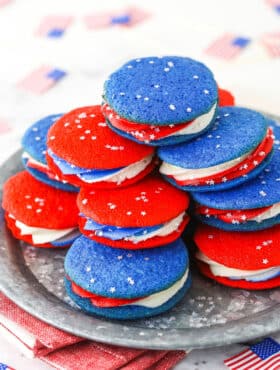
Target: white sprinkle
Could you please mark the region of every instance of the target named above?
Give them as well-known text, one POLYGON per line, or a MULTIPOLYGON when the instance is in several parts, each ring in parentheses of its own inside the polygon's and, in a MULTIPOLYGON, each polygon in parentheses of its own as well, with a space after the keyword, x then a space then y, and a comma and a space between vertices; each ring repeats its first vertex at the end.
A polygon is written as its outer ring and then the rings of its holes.
POLYGON ((71 123, 67 122, 64 124, 64 127, 68 127, 70 124, 71 123))
POLYGON ((263 259, 262 262, 263 264, 267 264, 269 262, 268 259, 263 259))
POLYGON ((174 111, 176 109, 175 105, 171 104, 169 105, 169 109, 174 111))
POLYGON ((154 85, 154 88, 159 88, 160 86, 161 85, 158 84, 154 85))
POLYGON ((136 96, 137 99, 140 99, 142 96, 138 94, 136 96))
POLYGON ((44 156, 46 154, 46 150, 43 150, 42 153, 44 156))
POLYGON ((88 203, 88 199, 83 199, 82 202, 83 206, 84 205, 88 203))
POLYGON ((259 194, 264 197, 265 196, 267 195, 266 192, 265 193, 262 189, 260 192, 259 190, 259 194))
POLYGON ((41 213, 42 211, 42 209, 38 209, 37 208, 36 213, 41 213))
POLYGON ((50 139, 50 140, 54 140, 55 138, 55 136, 51 136, 50 139))
POLYGON ((134 67, 132 65, 128 65, 127 68, 130 69, 134 67))
POLYGON ((37 129, 39 128, 35 127, 31 129, 33 130, 31 131, 37 132, 39 130, 37 129))
POLYGON ((150 63, 148 64, 152 64, 156 63, 152 60, 148 62, 150 63))
POLYGON ((135 60, 137 61, 135 62, 140 62, 142 60, 139 58, 135 60))
POLYGON ((80 123, 80 121, 81 120, 77 119, 76 118, 75 123, 80 123))
POLYGON ((97 115, 93 114, 90 114, 90 117, 95 117, 97 115))
POLYGON ((95 136, 91 136, 91 140, 96 140, 97 137, 95 136))
POLYGON ((110 290, 110 292, 114 293, 116 290, 116 288, 115 287, 111 287, 110 290))
POLYGON ((166 64, 170 67, 174 67, 174 63, 170 61, 166 64))
POLYGON ((209 90, 205 89, 203 91, 206 95, 209 94, 209 90))
POLYGON ((215 237, 213 235, 209 234, 208 237, 209 239, 213 239, 215 237))
POLYGON ((119 255, 121 256, 117 256, 118 261, 119 260, 122 260, 123 258, 123 256, 119 255))
POLYGON ((80 140, 84 140, 85 138, 85 136, 80 136, 80 140))
POLYGON ((147 261, 149 260, 149 257, 145 257, 144 260, 147 261))
POLYGON ((27 199, 30 199, 32 197, 29 195, 25 195, 26 200, 27 199))
POLYGON ((148 101, 149 99, 149 97, 144 97, 144 101, 148 101))
POLYGON ((227 117, 231 114, 227 113, 223 115, 225 116, 223 117, 227 117))
POLYGON ((192 108, 191 107, 187 107, 186 111, 189 112, 193 111, 192 110, 192 108))
POLYGON ((40 136, 36 136, 35 139, 36 141, 40 141, 41 139, 41 137, 40 136))
POLYGON ((217 143, 216 148, 220 148, 220 146, 222 145, 218 144, 217 143))
POLYGON ((90 283, 94 283, 95 282, 95 278, 91 278, 90 281, 90 283))
POLYGON ((144 216, 146 215, 146 211, 141 211, 141 215, 144 216))
POLYGON ((91 271, 91 267, 89 266, 86 267, 86 272, 90 272, 91 271))
POLYGON ((84 126, 80 125, 77 125, 77 128, 82 128, 84 126))
POLYGON ((134 285, 135 282, 134 281, 131 277, 128 277, 127 280, 128 281, 130 285, 134 285))
POLYGON ((128 258, 131 258, 132 256, 131 252, 130 254, 129 252, 127 255, 128 258))
POLYGON ((120 96, 124 96, 126 94, 124 92, 120 92, 119 94, 120 96))
POLYGON ((167 68, 164 68, 165 73, 166 72, 170 71, 170 68, 166 67, 167 68))
POLYGON ((196 75, 193 76, 194 79, 198 79, 200 77, 196 75))
POLYGON ((87 134, 91 133, 91 130, 85 130, 85 134, 87 134))
POLYGON ((28 209, 32 209, 32 205, 27 205, 26 208, 28 209))
POLYGON ((131 214, 132 216, 132 212, 131 211, 127 211, 126 214, 130 216, 131 214))
POLYGON ((84 112, 80 113, 78 116, 78 118, 82 118, 80 119, 85 118, 87 117, 87 114, 84 112))
POLYGON ((261 250, 262 248, 262 246, 258 245, 257 247, 256 245, 256 250, 261 250))

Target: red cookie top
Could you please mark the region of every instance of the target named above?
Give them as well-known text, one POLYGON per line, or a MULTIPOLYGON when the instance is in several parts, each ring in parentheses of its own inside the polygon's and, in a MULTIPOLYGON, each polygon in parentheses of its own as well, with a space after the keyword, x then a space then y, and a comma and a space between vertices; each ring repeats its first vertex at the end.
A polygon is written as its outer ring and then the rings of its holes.
POLYGON ((235 100, 234 96, 230 93, 230 91, 224 89, 218 88, 219 105, 220 107, 227 106, 234 106, 235 104, 235 100))
POLYGON ((157 225, 168 221, 174 218, 187 209, 189 204, 189 197, 186 192, 177 189, 159 177, 154 176, 150 176, 137 183, 128 187, 115 190, 93 190, 82 188, 78 196, 78 206, 83 214, 91 218, 98 223, 106 225, 125 227, 141 227, 157 225))
POLYGON ((15 219, 29 226, 42 228, 55 229, 63 229, 77 226, 78 210, 76 203, 77 194, 56 189, 36 180, 26 171, 22 171, 8 179, 4 185, 3 192, 3 207, 5 211, 15 217, 15 219))
POLYGON ((199 249, 208 257, 213 260, 228 267, 244 270, 253 270, 264 269, 275 266, 280 266, 280 230, 278 226, 259 231, 249 232, 232 232, 220 230, 206 225, 200 225, 197 229, 194 236, 194 240, 199 249))
POLYGON ((54 154, 70 163, 82 168, 97 169, 112 169, 127 166, 138 161, 151 154, 154 153, 154 149, 145 145, 141 145, 120 136, 113 132, 107 125, 104 117, 101 112, 101 106, 94 106, 78 108, 62 116, 49 130, 48 135, 47 146, 54 154))

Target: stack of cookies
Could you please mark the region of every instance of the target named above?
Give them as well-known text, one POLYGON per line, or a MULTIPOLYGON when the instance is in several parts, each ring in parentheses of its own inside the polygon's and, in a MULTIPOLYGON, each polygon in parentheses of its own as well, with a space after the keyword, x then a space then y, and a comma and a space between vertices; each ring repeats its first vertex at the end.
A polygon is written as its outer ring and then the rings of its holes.
POLYGON ((63 115, 49 116, 29 128, 23 139, 23 162, 27 170, 11 179, 5 185, 3 202, 8 226, 16 237, 38 246, 67 246, 71 237, 72 244, 65 258, 65 284, 67 293, 85 312, 115 319, 135 319, 159 314, 171 308, 183 298, 191 283, 188 252, 180 236, 188 225, 190 217, 187 213, 191 197, 196 203, 195 216, 200 222, 195 234, 195 240, 199 250, 196 255, 199 268, 204 275, 227 285, 256 289, 279 286, 279 273, 280 257, 277 251, 277 226, 264 231, 254 231, 278 224, 277 206, 280 199, 277 195, 277 155, 273 155, 273 133, 266 118, 255 111, 235 107, 232 95, 225 90, 219 89, 211 71, 203 64, 188 58, 170 56, 141 58, 130 61, 111 74, 104 84, 103 100, 101 105, 77 108, 63 115), (19 199, 15 198, 15 188, 24 180, 19 199), (46 229, 50 230, 49 235, 56 238, 51 241, 46 238, 46 229), (78 223, 81 235, 77 236, 75 227, 78 223), (62 230, 67 230, 68 234, 58 234, 62 230))

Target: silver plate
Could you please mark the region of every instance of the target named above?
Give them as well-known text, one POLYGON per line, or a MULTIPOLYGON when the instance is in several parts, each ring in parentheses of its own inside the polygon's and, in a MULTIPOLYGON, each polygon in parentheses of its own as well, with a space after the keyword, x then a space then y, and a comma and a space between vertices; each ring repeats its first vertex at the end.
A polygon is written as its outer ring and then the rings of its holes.
MULTIPOLYGON (((25 245, 13 238, 5 226, 2 210, 0 217, 0 290, 7 296, 25 310, 40 319, 56 327, 81 337, 102 342, 140 348, 163 349, 181 349, 211 347, 250 340, 273 333, 280 330, 280 293, 279 289, 252 292, 224 287, 202 277, 193 270, 193 286, 183 301, 172 310, 165 314, 152 318, 142 320, 122 322, 111 321, 87 315, 83 313, 66 297, 63 285, 63 262, 66 251, 56 250, 40 249, 25 245)), ((21 169, 20 152, 16 152, 1 168, 0 177, 1 190, 4 182, 7 178, 21 169)))

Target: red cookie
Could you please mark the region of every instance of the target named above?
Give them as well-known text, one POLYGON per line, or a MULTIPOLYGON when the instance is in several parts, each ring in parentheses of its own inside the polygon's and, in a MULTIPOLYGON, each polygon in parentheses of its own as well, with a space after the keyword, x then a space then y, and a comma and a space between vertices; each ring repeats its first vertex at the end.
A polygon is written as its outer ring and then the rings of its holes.
MULTIPOLYGON (((16 238, 20 239, 37 246, 46 246, 51 247, 68 245, 66 236, 70 234, 70 229, 77 228, 78 209, 76 203, 77 194, 64 191, 49 186, 33 178, 27 171, 23 171, 16 174, 6 181, 3 190, 3 201, 2 205, 5 211, 5 217, 7 221, 7 225, 11 230, 16 238), (35 237, 38 232, 42 234, 45 229, 45 234, 50 233, 57 232, 58 238, 49 240, 47 236, 35 237), (34 228, 30 234, 25 231, 30 228, 34 228), (37 242, 33 240, 46 240, 45 242, 37 242), (69 229, 69 233, 63 233, 69 229)), ((69 239, 73 240, 73 236, 69 239)))
POLYGON ((82 188, 78 196, 78 204, 81 214, 79 221, 80 231, 92 239, 114 247, 133 249, 153 247, 168 243, 176 239, 180 236, 188 222, 188 217, 185 212, 189 204, 189 198, 186 192, 178 190, 166 182, 162 178, 155 176, 150 176, 135 184, 126 188, 115 190, 91 190, 87 188, 82 188))
POLYGON ((218 89, 219 105, 220 107, 227 106, 234 106, 235 104, 235 99, 233 95, 227 90, 219 88, 218 89))
POLYGON ((102 114, 100 105, 87 107, 78 108, 62 116, 49 130, 47 144, 48 148, 47 157, 48 166, 61 178, 76 186, 85 186, 97 188, 111 188, 129 185, 139 180, 148 174, 155 166, 154 153, 154 149, 145 145, 139 145, 116 134, 108 127, 102 114))

